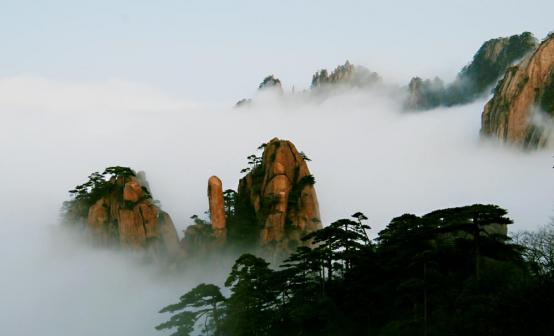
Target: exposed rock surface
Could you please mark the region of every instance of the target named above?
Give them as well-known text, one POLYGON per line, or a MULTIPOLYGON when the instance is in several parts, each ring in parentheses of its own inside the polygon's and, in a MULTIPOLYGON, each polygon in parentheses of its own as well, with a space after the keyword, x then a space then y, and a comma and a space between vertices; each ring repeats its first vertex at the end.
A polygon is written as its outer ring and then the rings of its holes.
POLYGON ((97 242, 102 245, 113 245, 145 251, 154 256, 162 255, 181 262, 221 256, 221 252, 241 253, 254 250, 268 254, 276 260, 285 257, 302 243, 301 239, 304 235, 321 228, 319 207, 314 185, 315 181, 307 166, 308 158, 297 150, 290 141, 275 138, 259 148, 264 148, 262 156, 249 155, 250 168, 244 169, 247 174, 239 181, 238 192, 229 189, 224 192, 221 180, 215 176, 209 177, 207 192, 209 204, 209 221, 193 215, 194 224, 188 226, 183 239, 179 242, 177 232, 170 216, 161 210, 159 206, 152 198, 144 174, 137 174, 127 167, 109 167, 103 174, 93 173, 87 182, 69 192, 75 197, 64 205, 67 222, 80 222, 85 226, 97 242))
POLYGON ((256 230, 258 244, 263 247, 274 247, 279 251, 291 251, 301 243, 300 239, 303 235, 321 228, 319 208, 316 193, 313 186, 314 180, 309 170, 305 159, 290 141, 274 138, 266 145, 260 162, 254 166, 250 172, 240 180, 238 189, 237 200, 238 204, 243 204, 242 208, 237 208, 238 216, 244 215, 249 212, 253 214, 254 223, 247 223, 251 230, 256 230))
POLYGON ((134 249, 151 251, 174 258, 180 257, 182 252, 179 246, 177 234, 170 216, 158 208, 154 203, 147 188, 141 184, 140 179, 146 186, 144 174, 135 175, 133 171, 127 168, 115 167, 121 175, 113 174, 108 181, 104 177, 112 173, 93 174, 90 181, 71 192, 77 195, 75 200, 70 201, 66 213, 66 220, 84 222, 95 240, 102 245, 117 245, 134 249))
POLYGON ((208 191, 209 209, 212 228, 215 238, 219 243, 223 243, 226 238, 226 230, 225 207, 223 195, 222 184, 221 180, 216 176, 211 176, 208 181, 208 191))
POLYGON ((497 81, 501 78, 508 67, 536 49, 538 43, 531 33, 526 32, 519 35, 488 40, 482 45, 473 58, 472 62, 461 70, 457 77, 453 82, 446 86, 437 77, 433 80, 423 80, 418 77, 413 77, 408 86, 408 95, 405 105, 407 109, 416 110, 423 110, 433 108, 441 105, 446 106, 468 103, 488 94, 497 81))
POLYGON ((483 135, 496 137, 503 141, 522 145, 526 147, 539 147, 545 144, 548 137, 548 131, 543 125, 544 119, 551 119, 554 114, 554 34, 550 34, 531 55, 526 58, 519 64, 508 69, 504 78, 497 86, 493 97, 486 105, 482 114, 482 124, 481 131, 483 135))

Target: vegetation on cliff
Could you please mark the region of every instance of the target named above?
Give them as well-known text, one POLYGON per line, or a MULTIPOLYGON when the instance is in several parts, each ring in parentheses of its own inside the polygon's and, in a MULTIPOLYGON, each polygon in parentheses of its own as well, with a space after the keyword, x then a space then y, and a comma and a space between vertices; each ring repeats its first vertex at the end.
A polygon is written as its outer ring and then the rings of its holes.
MULTIPOLYGON (((120 178, 136 177, 136 173, 128 167, 114 166, 105 169, 102 173, 96 172, 90 174, 86 182, 69 191, 69 193, 72 199, 64 203, 63 210, 64 217, 71 217, 72 221, 80 218, 85 219, 88 214, 88 209, 101 198, 110 194, 115 191, 119 190, 122 195, 124 186, 113 182, 120 178)), ((145 198, 151 198, 150 192, 145 188, 143 188, 145 198)))
POLYGON ((413 78, 408 86, 409 96, 405 103, 407 109, 424 110, 440 106, 449 106, 469 103, 490 93, 495 84, 504 74, 509 67, 537 48, 537 41, 531 33, 525 32, 519 35, 493 39, 485 42, 479 49, 470 63, 461 70, 454 81, 446 86, 438 77, 433 80, 423 80, 418 77, 413 78))
POLYGON ((63 220, 69 225, 86 228, 94 242, 100 245, 107 246, 119 246, 146 251, 151 257, 163 259, 165 261, 178 262, 184 253, 178 243, 178 236, 170 216, 161 209, 158 203, 153 200, 143 171, 138 173, 127 167, 114 166, 106 168, 102 174, 96 172, 91 174, 86 182, 69 191, 72 199, 63 204, 63 220))

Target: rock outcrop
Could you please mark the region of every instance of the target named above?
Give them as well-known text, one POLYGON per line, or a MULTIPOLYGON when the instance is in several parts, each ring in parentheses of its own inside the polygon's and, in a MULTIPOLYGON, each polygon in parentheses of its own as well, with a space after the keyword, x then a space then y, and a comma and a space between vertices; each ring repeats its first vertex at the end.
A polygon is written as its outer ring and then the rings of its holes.
MULTIPOLYGON (((269 75, 264 78, 258 87, 258 93, 265 93, 276 94, 279 96, 283 96, 284 92, 282 86, 281 81, 273 75, 269 75)), ((251 98, 244 98, 240 100, 235 104, 236 108, 248 106, 252 105, 253 99, 251 98)))
POLYGON ((145 179, 144 173, 136 175, 131 169, 122 167, 110 167, 102 174, 95 173, 91 176, 89 181, 71 192, 75 195, 75 199, 66 204, 66 220, 84 223, 95 241, 102 245, 116 245, 137 250, 143 250, 173 258, 177 258, 181 256, 182 251, 179 245, 177 233, 173 223, 169 215, 161 210, 153 201, 145 179))
POLYGON ((518 144, 530 148, 543 146, 548 138, 548 129, 545 120, 550 120, 554 114, 554 34, 550 34, 531 55, 527 57, 519 64, 508 69, 504 77, 495 90, 493 98, 487 103, 482 114, 481 134, 487 136, 493 136, 505 142, 518 144))
POLYGON ((225 253, 243 253, 248 250, 262 253, 274 260, 282 260, 298 246, 305 243, 300 239, 307 234, 321 228, 318 200, 314 187, 315 181, 307 166, 308 158, 289 141, 275 138, 261 146, 264 150, 262 156, 249 155, 250 167, 243 170, 246 174, 239 182, 238 191, 223 190, 222 181, 216 176, 211 176, 208 181, 209 220, 193 215, 194 223, 186 228, 183 239, 179 242, 177 233, 171 217, 152 199, 144 174, 137 174, 127 167, 109 167, 102 174, 93 173, 87 182, 70 191, 74 198, 64 204, 66 222, 83 224, 98 244, 106 246, 118 246, 147 252, 151 256, 164 256, 179 263, 218 257, 225 253))
POLYGON ((259 85, 259 90, 274 90, 280 94, 282 95, 283 93, 282 84, 281 86, 281 81, 273 75, 268 75, 270 76, 265 77, 261 83, 259 85))
POLYGON ((446 86, 437 77, 433 80, 423 80, 418 77, 413 77, 408 86, 408 96, 405 102, 405 108, 412 110, 424 110, 440 106, 449 106, 468 103, 487 95, 497 82, 503 75, 508 67, 530 53, 537 48, 537 41, 531 33, 527 32, 518 35, 488 40, 482 45, 473 58, 472 62, 461 70, 454 81, 446 86))
POLYGON ((342 85, 350 87, 367 87, 380 82, 381 78, 377 73, 373 72, 362 66, 357 66, 352 64, 347 60, 344 65, 340 65, 329 75, 327 70, 323 69, 315 73, 312 78, 311 87, 313 89, 323 88, 338 85, 342 85))
MULTIPOLYGON (((248 217, 251 213, 253 222, 245 224, 257 233, 257 242, 261 247, 272 248, 276 253, 289 252, 301 244, 300 238, 308 233, 321 228, 319 208, 316 193, 313 185, 315 181, 308 168, 305 156, 297 151, 296 147, 289 141, 275 138, 266 144, 261 160, 253 160, 255 164, 247 175, 240 180, 237 197, 237 204, 242 205, 237 208, 237 216, 248 217)), ((229 226, 230 231, 237 228, 229 226)))
POLYGON ((212 228, 215 239, 219 244, 224 244, 226 237, 226 229, 225 208, 223 194, 222 183, 220 179, 216 176, 211 176, 208 181, 208 192, 209 208, 211 223, 212 228))
POLYGON ((438 77, 432 80, 428 79, 424 80, 418 77, 413 77, 408 86, 408 96, 405 102, 405 108, 412 110, 427 110, 441 105, 444 99, 444 82, 438 77))

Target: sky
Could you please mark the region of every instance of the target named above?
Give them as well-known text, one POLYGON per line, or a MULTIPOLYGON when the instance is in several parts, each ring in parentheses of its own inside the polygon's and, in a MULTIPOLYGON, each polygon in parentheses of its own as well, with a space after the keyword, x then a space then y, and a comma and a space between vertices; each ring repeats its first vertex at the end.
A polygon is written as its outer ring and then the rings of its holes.
POLYGON ((347 59, 379 73, 389 82, 404 84, 414 75, 429 77, 437 75, 450 80, 462 66, 468 63, 479 46, 487 39, 530 31, 540 39, 554 28, 550 15, 554 10, 553 1, 517 1, 503 0, 481 1, 352 1, 246 1, 163 1, 123 0, 119 1, 23 0, 1 0, 0 37, 2 44, 0 59, 0 76, 31 74, 60 80, 97 81, 119 79, 148 84, 196 101, 228 103, 252 95, 260 81, 269 73, 280 77, 286 87, 306 88, 313 73, 321 68, 333 68, 347 59))
POLYGON ((174 273, 144 263, 134 254, 90 247, 82 237, 63 229, 59 222, 60 208, 71 188, 86 181, 88 174, 117 164, 145 171, 154 196, 171 216, 181 236, 193 214, 202 214, 208 207, 206 193, 208 177, 215 174, 221 178, 225 189, 236 188, 248 155, 273 137, 288 139, 313 160, 308 164, 315 178, 323 225, 361 210, 368 216, 373 237, 394 217, 407 213, 422 215, 436 209, 488 202, 506 208, 514 222, 510 231, 533 230, 551 221, 554 214, 553 143, 542 150, 528 152, 479 137, 480 115, 488 97, 464 106, 436 109, 422 113, 405 113, 400 109, 401 99, 387 87, 339 92, 317 101, 254 92, 264 76, 272 73, 281 78, 286 89, 308 87, 312 74, 321 67, 332 68, 348 59, 380 73, 387 83, 403 85, 414 75, 452 79, 486 39, 529 31, 541 39, 552 29, 553 2, 468 1, 368 2, 344 1, 236 1, 221 3, 205 1, 0 1, 0 179, 0 233, 4 238, 0 248, 0 333, 8 335, 154 335, 154 326, 168 318, 156 312, 201 281, 221 283, 229 269, 222 267, 174 273), (256 97, 249 108, 233 109, 234 102, 243 97, 256 97))

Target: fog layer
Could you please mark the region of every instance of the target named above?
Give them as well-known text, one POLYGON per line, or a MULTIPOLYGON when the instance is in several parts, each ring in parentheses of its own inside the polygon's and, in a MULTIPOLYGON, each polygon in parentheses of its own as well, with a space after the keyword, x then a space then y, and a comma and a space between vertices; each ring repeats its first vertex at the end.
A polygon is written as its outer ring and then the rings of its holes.
MULTIPOLYGON (((373 236, 393 217, 408 212, 423 214, 435 209, 477 203, 494 203, 506 208, 515 222, 511 230, 533 229, 548 222, 553 210, 552 148, 528 153, 479 138, 480 116, 484 101, 456 108, 442 108, 422 113, 401 113, 397 102, 382 92, 352 91, 315 103, 267 96, 257 98, 248 108, 195 104, 147 86, 120 81, 89 83, 58 82, 36 77, 0 78, 0 175, 2 179, 0 202, 3 242, 0 246, 2 258, 0 331, 7 335, 153 335, 153 325, 166 318, 155 313, 164 305, 171 303, 204 276, 190 272, 185 276, 162 274, 155 267, 142 264, 132 256, 88 247, 81 239, 59 229, 58 218, 61 203, 68 198, 67 190, 85 181, 88 174, 115 164, 146 171, 155 198, 160 200, 164 210, 171 214, 179 231, 188 225, 189 217, 207 210, 206 189, 207 179, 214 174, 221 178, 225 188, 235 189, 248 156, 262 143, 276 137, 290 140, 311 158, 310 167, 315 179, 324 225, 360 210, 368 216, 373 236)), ((228 270, 217 270, 218 278, 228 270)))

